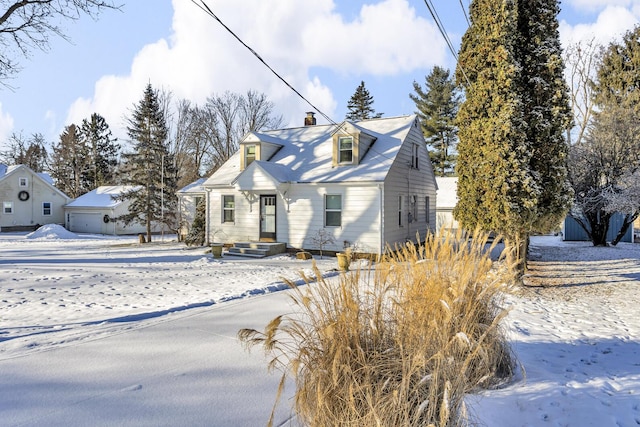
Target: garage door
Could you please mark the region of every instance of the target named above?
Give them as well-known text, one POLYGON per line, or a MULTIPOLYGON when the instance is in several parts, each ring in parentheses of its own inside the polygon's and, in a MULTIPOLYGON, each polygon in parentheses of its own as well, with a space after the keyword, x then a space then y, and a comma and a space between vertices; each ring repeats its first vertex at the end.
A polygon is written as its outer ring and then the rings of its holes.
POLYGON ((70 228, 72 232, 87 233, 102 233, 102 215, 99 213, 71 213, 69 218, 70 222, 70 228))

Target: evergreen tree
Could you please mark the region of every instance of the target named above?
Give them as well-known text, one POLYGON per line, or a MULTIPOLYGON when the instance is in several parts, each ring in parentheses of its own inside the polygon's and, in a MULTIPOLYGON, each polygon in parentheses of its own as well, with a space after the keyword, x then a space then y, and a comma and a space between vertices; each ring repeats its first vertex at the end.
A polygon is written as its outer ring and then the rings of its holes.
POLYGON ((185 243, 189 246, 200 246, 204 245, 205 241, 206 221, 206 201, 204 198, 197 203, 193 222, 189 231, 189 232, 185 238, 185 243))
POLYGON ((559 10, 557 0, 475 0, 471 6, 472 24, 464 37, 456 77, 468 85, 466 100, 461 106, 459 117, 458 204, 453 212, 465 228, 478 228, 503 234, 508 251, 519 274, 524 272, 529 234, 533 232, 545 232, 557 227, 570 202, 571 192, 567 184, 567 147, 563 136, 570 122, 567 88, 562 77, 563 67, 559 41, 557 15, 559 10))
POLYGON ((115 184, 115 172, 118 161, 118 157, 120 145, 116 143, 117 139, 111 137, 112 134, 106 121, 100 114, 93 113, 89 119, 84 119, 79 132, 80 137, 90 153, 90 163, 85 178, 88 187, 94 189, 103 185, 115 184))
POLYGON ((136 221, 146 224, 147 242, 151 241, 152 222, 161 222, 175 229, 175 217, 177 206, 176 187, 176 175, 173 157, 170 153, 168 143, 168 129, 163 111, 160 104, 157 92, 148 84, 141 99, 128 119, 127 132, 133 143, 133 152, 123 154, 123 184, 135 186, 135 188, 122 194, 118 199, 130 201, 129 212, 119 218, 127 224, 136 221))
POLYGON ((426 78, 424 91, 418 82, 413 83, 415 94, 410 94, 410 98, 415 102, 426 142, 432 148, 429 152, 437 176, 449 176, 454 170, 456 156, 454 152, 457 141, 457 128, 455 124, 455 120, 460 104, 460 95, 449 70, 436 66, 426 78))
POLYGON ((376 113, 373 107, 374 102, 373 97, 365 87, 365 82, 361 80, 361 84, 357 88, 355 92, 347 103, 348 111, 345 118, 348 120, 356 121, 382 117, 382 113, 376 113))
POLYGON ((569 99, 569 89, 564 78, 564 65, 558 27, 559 2, 555 0, 520 0, 518 13, 519 23, 520 53, 524 94, 524 118, 527 124, 526 132, 531 158, 530 167, 540 192, 537 198, 537 214, 530 232, 546 233, 558 229, 567 212, 573 198, 573 192, 568 179, 568 144, 565 138, 566 132, 571 127, 572 115, 569 99))
POLYGON ((458 116, 459 134, 457 171, 458 177, 458 203, 454 210, 454 215, 464 228, 471 230, 477 228, 502 234, 517 271, 523 271, 525 242, 536 216, 537 199, 540 193, 529 165, 531 158, 527 138, 522 91, 519 84, 522 80, 517 54, 518 42, 517 2, 513 0, 474 0, 470 6, 471 25, 463 37, 456 76, 459 82, 467 83, 466 99, 461 106, 458 116))
POLYGON ((90 154, 88 149, 80 137, 80 132, 76 125, 72 124, 65 128, 60 137, 59 141, 53 148, 51 163, 51 171, 52 177, 55 181, 58 188, 72 198, 76 198, 92 189, 86 185, 86 175, 90 161, 90 154))

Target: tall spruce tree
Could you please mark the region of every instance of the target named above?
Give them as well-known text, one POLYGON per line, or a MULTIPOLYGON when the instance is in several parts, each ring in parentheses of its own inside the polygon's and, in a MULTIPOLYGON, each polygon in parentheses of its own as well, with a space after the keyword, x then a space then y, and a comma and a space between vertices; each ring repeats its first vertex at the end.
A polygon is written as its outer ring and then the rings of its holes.
POLYGON ((159 223, 168 224, 171 229, 175 229, 175 216, 177 205, 176 191, 177 191, 175 167, 173 157, 170 153, 168 141, 168 129, 164 115, 159 102, 158 93, 148 84, 141 99, 128 119, 127 133, 133 143, 133 152, 123 154, 124 161, 122 183, 136 187, 121 194, 117 199, 130 201, 129 212, 119 218, 127 224, 135 221, 146 224, 146 231, 147 241, 151 242, 152 228, 152 223, 159 223))
POLYGON ((79 135, 90 154, 90 163, 86 173, 85 179, 88 185, 92 190, 99 186, 113 184, 115 183, 115 174, 120 149, 120 145, 116 143, 117 139, 113 137, 106 120, 100 115, 94 112, 89 119, 84 119, 80 128, 79 135))
POLYGON ((566 156, 567 148, 563 136, 569 122, 569 111, 566 85, 562 78, 562 62, 559 45, 557 15, 559 9, 557 0, 474 0, 471 6, 471 26, 464 36, 456 76, 459 81, 467 84, 466 101, 461 105, 459 117, 458 204, 453 213, 466 229, 478 227, 503 234, 509 255, 520 275, 524 272, 529 234, 538 231, 548 231, 557 225, 567 209, 571 195, 567 182, 566 156))
POLYGON ((376 113, 373 107, 374 102, 373 97, 366 88, 363 80, 357 88, 355 92, 349 100, 347 105, 348 111, 346 115, 346 119, 356 121, 382 117, 383 113, 376 113))
POLYGON ((410 98, 414 101, 418 110, 418 115, 426 142, 432 148, 429 152, 437 176, 444 176, 451 175, 454 170, 456 155, 454 154, 457 141, 457 128, 455 120, 460 104, 460 93, 449 71, 436 65, 431 72, 425 79, 425 90, 418 82, 413 83, 415 94, 410 94, 410 98))

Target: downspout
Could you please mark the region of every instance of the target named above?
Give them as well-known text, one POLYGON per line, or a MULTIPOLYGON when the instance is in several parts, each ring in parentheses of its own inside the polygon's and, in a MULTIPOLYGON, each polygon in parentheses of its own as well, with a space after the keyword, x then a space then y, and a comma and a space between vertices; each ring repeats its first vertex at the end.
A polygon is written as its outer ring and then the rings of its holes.
POLYGON ((384 252, 385 246, 385 242, 384 235, 385 237, 384 216, 385 218, 384 211, 385 204, 384 201, 384 184, 379 184, 378 186, 380 194, 380 234, 380 238, 379 255, 382 255, 384 252))
POLYGON ((209 188, 205 188, 206 194, 205 206, 206 206, 205 229, 205 242, 206 246, 210 246, 210 230, 211 226, 210 221, 211 221, 210 212, 210 195, 212 190, 209 188))

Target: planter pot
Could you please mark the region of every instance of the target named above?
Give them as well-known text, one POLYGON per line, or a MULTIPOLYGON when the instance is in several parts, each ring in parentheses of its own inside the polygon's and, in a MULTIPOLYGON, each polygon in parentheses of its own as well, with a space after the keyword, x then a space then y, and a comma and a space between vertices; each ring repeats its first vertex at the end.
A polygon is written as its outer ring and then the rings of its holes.
POLYGON ((338 266, 341 271, 347 271, 349 270, 350 260, 348 255, 344 253, 337 253, 336 255, 338 263, 338 266))
POLYGON ((222 256, 223 244, 221 243, 213 243, 211 244, 211 248, 212 256, 215 258, 221 258, 222 256))

